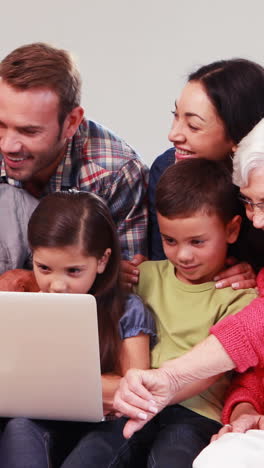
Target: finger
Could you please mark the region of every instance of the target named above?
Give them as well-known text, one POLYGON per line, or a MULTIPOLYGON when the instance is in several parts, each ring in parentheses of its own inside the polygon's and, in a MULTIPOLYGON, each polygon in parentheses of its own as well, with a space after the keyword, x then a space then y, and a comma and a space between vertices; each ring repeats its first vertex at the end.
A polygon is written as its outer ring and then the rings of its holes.
POLYGON ((254 287, 256 286, 256 277, 252 276, 252 274, 248 272, 248 273, 237 275, 231 276, 233 277, 228 277, 219 281, 219 280, 216 282, 215 287, 219 289, 222 288, 230 286, 234 289, 244 289, 254 287))
POLYGON ((147 260, 147 258, 141 254, 135 254, 131 261, 129 262, 135 266, 137 266, 141 264, 142 262, 147 260))
POLYGON ((148 421, 146 420, 144 421, 140 420, 136 420, 130 419, 125 425, 123 430, 123 434, 125 438, 129 439, 135 432, 140 430, 148 421))
POLYGON ((218 440, 221 437, 225 434, 233 431, 233 430, 232 426, 228 424, 229 425, 224 425, 219 431, 218 433, 213 435, 211 438, 211 442, 218 440))
POLYGON ((258 429, 263 430, 264 430, 264 418, 262 415, 259 420, 258 427, 258 429))
POLYGON ((256 286, 256 280, 254 279, 250 279, 252 280, 244 280, 232 283, 231 286, 234 289, 242 289, 255 288, 256 286))
POLYGON ((241 263, 235 265, 228 268, 226 268, 217 275, 216 274, 215 280, 228 278, 233 276, 240 275, 246 275, 246 277, 251 278, 255 277, 256 275, 251 265, 245 262, 241 262, 241 263))
POLYGON ((147 387, 146 383, 148 384, 150 383, 154 373, 158 370, 143 370, 129 369, 127 372, 125 377, 121 379, 120 384, 120 393, 122 396, 123 391, 130 390, 132 397, 136 395, 146 401, 149 402, 154 400, 152 393, 145 387, 147 387))
POLYGON ((236 265, 238 262, 238 261, 235 257, 231 256, 226 259, 226 264, 230 266, 236 265))
POLYGON ((158 412, 156 404, 151 395, 147 392, 147 398, 143 398, 126 388, 125 390, 123 389, 117 390, 114 400, 114 408, 118 411, 123 413, 130 417, 144 419, 144 416, 139 416, 139 413, 149 412, 155 414, 158 412))
POLYGON ((135 275, 139 275, 139 271, 132 263, 128 261, 122 260, 121 263, 121 274, 135 275))
POLYGON ((137 284, 139 279, 138 275, 134 276, 136 275, 125 274, 121 274, 121 281, 123 285, 128 285, 137 284))
POLYGON ((129 404, 125 401, 121 399, 121 400, 115 398, 114 404, 114 408, 117 409, 117 413, 119 413, 134 420, 143 421, 145 421, 152 418, 151 417, 155 415, 152 413, 147 412, 146 409, 144 412, 141 408, 135 407, 129 404))

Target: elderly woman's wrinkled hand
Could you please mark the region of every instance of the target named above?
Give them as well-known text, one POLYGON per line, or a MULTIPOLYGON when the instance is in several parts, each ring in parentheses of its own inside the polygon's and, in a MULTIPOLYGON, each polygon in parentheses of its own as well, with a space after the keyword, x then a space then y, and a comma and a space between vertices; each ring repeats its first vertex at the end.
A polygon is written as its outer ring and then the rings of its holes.
POLYGON ((126 424, 124 430, 124 437, 129 438, 137 431, 141 429, 144 425, 166 406, 168 405, 178 389, 176 380, 169 368, 161 368, 160 369, 146 370, 130 369, 121 380, 119 388, 116 393, 114 401, 114 405, 118 415, 125 415, 131 418, 126 424))
POLYGON ((211 443, 221 437, 225 434, 230 432, 243 433, 249 430, 253 429, 264 430, 264 416, 259 414, 244 414, 232 422, 232 424, 227 424, 222 427, 217 434, 213 435, 211 439, 211 443))

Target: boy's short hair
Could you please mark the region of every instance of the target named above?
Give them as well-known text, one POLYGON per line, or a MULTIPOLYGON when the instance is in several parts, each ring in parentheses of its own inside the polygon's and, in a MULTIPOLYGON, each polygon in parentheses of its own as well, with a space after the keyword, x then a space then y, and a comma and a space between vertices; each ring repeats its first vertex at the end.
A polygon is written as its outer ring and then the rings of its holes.
POLYGON ((235 215, 239 213, 238 190, 233 184, 231 174, 223 162, 208 160, 201 158, 194 159, 182 160, 171 166, 167 169, 161 177, 157 186, 156 195, 156 209, 161 215, 170 219, 181 217, 189 217, 199 211, 205 211, 208 215, 217 214, 224 223, 229 222, 235 215))

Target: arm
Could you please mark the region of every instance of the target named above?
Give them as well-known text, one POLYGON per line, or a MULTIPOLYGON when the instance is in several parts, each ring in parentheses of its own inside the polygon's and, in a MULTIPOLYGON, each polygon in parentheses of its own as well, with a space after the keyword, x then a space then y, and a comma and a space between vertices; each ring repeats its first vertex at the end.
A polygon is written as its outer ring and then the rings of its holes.
POLYGON ((147 255, 147 223, 148 219, 146 194, 148 179, 148 170, 139 159, 129 159, 129 161, 123 165, 116 175, 107 195, 107 202, 116 225, 121 245, 122 258, 126 260, 132 260, 136 254, 147 255))
POLYGON ((163 367, 159 369, 145 371, 133 369, 128 371, 125 377, 121 380, 119 388, 115 396, 114 406, 119 412, 132 418, 126 425, 124 431, 125 437, 129 437, 136 431, 142 428, 145 423, 166 406, 173 403, 176 393, 181 390, 188 384, 196 380, 204 379, 232 369, 235 365, 226 352, 222 345, 212 334, 201 343, 197 345, 189 352, 177 359, 164 363, 163 367))
POLYGON ((242 374, 238 374, 234 377, 230 386, 227 393, 226 399, 223 410, 222 417, 224 424, 229 423, 233 418, 233 414, 234 410, 237 406, 243 402, 246 402, 254 407, 257 413, 264 413, 264 403, 263 399, 264 391, 263 381, 264 377, 264 372, 263 368, 251 368, 246 372, 242 374))
POLYGON ((121 274, 121 280, 123 285, 126 289, 130 290, 133 284, 137 284, 139 275, 138 265, 146 259, 147 251, 147 225, 148 219, 146 191, 148 175, 148 169, 137 159, 132 159, 121 168, 108 195, 108 204, 111 210, 111 213, 116 224, 121 246, 122 255, 121 274))
MULTIPOLYGON (((124 375, 127 370, 131 367, 136 367, 140 369, 145 369, 149 368, 150 362, 149 340, 149 336, 144 334, 139 335, 134 337, 128 338, 123 340, 120 351, 121 355, 121 374, 124 375)), ((104 413, 106 414, 113 411, 113 402, 115 393, 118 387, 120 382, 121 376, 114 374, 103 374, 102 377, 103 401, 104 407, 104 413)))
POLYGON ((251 429, 255 429, 264 430, 264 415, 259 413, 252 404, 246 402, 242 402, 237 405, 234 409, 231 416, 230 424, 223 426, 218 433, 211 437, 211 442, 216 440, 225 434, 229 432, 236 432, 243 433, 251 429))

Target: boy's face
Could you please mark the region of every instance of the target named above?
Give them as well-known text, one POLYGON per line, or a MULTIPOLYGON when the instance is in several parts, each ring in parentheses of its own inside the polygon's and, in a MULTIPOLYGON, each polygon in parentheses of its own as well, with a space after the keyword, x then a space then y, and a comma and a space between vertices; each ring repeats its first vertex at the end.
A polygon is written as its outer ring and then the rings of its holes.
POLYGON ((186 283, 193 284, 197 284, 212 281, 215 275, 217 275, 225 265, 228 243, 232 243, 236 241, 239 232, 241 219, 240 216, 235 216, 226 226, 217 214, 208 215, 204 211, 200 211, 189 217, 169 219, 157 213, 164 251, 166 256, 176 268, 176 275, 178 279, 186 283))

